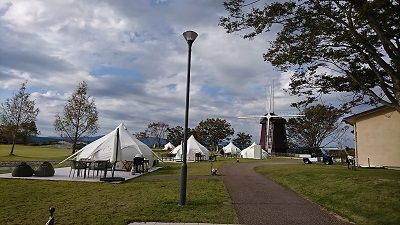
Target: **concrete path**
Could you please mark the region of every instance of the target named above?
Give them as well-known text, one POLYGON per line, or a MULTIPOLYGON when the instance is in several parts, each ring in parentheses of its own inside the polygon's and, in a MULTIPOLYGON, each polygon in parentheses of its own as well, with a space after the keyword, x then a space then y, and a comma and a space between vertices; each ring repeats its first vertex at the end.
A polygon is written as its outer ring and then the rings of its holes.
MULTIPOLYGON (((55 172, 54 176, 48 177, 39 177, 35 176, 27 177, 14 177, 13 178, 12 173, 0 174, 0 178, 17 179, 24 179, 43 180, 64 181, 68 181, 91 182, 102 182, 104 181, 100 181, 101 174, 100 173, 97 177, 97 173, 93 173, 93 171, 89 171, 89 175, 85 178, 82 176, 77 176, 75 171, 75 175, 73 175, 69 176, 71 169, 70 167, 63 167, 61 168, 55 168, 55 172)), ((131 172, 123 171, 115 171, 114 177, 121 177, 125 178, 126 181, 132 179, 145 175, 137 173, 132 175, 131 172)), ((161 167, 153 167, 148 171, 151 172, 158 170, 161 167)), ((111 171, 107 171, 107 177, 111 177, 111 171)), ((112 182, 115 183, 122 183, 120 182, 112 182)))
POLYGON ((293 224, 310 225, 347 225, 352 223, 342 220, 313 203, 309 202, 292 191, 279 185, 265 177, 255 172, 254 167, 270 163, 270 162, 265 162, 228 164, 218 169, 223 176, 223 180, 227 188, 230 195, 239 220, 239 224, 264 225, 270 224, 279 225, 293 224))
POLYGON ((201 223, 171 223, 155 222, 134 222, 136 223, 131 223, 127 225, 230 225, 228 224, 217 224, 201 223))

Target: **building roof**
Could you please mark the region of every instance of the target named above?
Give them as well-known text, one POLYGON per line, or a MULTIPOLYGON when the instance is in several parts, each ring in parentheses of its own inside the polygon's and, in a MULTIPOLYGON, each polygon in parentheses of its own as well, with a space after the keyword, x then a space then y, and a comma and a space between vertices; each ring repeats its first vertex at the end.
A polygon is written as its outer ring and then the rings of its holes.
POLYGON ((348 124, 354 125, 357 119, 368 115, 376 112, 390 108, 390 107, 383 105, 385 106, 382 106, 365 111, 348 117, 343 118, 342 121, 343 121, 348 124))

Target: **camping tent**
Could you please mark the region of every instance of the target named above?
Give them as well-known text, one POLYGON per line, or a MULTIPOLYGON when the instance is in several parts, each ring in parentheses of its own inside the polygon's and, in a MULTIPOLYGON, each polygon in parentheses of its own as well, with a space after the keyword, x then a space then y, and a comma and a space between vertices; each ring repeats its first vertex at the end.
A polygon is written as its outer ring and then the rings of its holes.
POLYGON ((174 144, 173 146, 171 142, 168 142, 168 143, 164 145, 164 149, 162 150, 171 150, 175 148, 174 144))
MULTIPOLYGON (((193 135, 189 137, 187 141, 187 160, 190 161, 194 161, 195 159, 195 154, 197 153, 201 153, 207 160, 209 156, 209 152, 207 148, 206 148, 202 145, 195 139, 193 135)), ((175 159, 176 160, 182 160, 183 155, 182 154, 182 145, 180 145, 176 147, 169 153, 176 154, 175 159)))
POLYGON ((231 141, 229 144, 224 147, 223 148, 224 155, 225 154, 237 155, 242 151, 237 147, 236 147, 231 141))
POLYGON ((121 123, 116 129, 104 136, 89 144, 63 161, 70 159, 81 160, 79 159, 102 160, 108 160, 112 163, 124 160, 132 161, 135 156, 139 154, 149 160, 149 165, 152 166, 153 164, 153 152, 148 146, 141 142, 130 133, 128 131, 126 127, 121 123))
POLYGON ((263 150, 262 150, 260 145, 255 144, 255 141, 253 144, 245 149, 243 149, 240 153, 241 157, 243 158, 260 159, 265 158, 266 156, 266 152, 263 150))

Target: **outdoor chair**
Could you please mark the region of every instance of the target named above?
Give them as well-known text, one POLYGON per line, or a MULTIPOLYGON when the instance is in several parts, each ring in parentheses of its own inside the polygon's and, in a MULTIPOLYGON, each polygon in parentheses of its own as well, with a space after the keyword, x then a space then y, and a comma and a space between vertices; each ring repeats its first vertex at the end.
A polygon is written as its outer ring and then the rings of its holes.
POLYGON ((87 163, 85 161, 81 161, 73 160, 71 162, 71 169, 69 174, 69 178, 73 169, 74 170, 73 175, 74 178, 75 172, 77 169, 77 176, 80 176, 80 170, 83 170, 87 168, 87 163))
POLYGON ((135 172, 142 173, 144 172, 144 158, 142 157, 135 157, 133 160, 133 165, 135 172))
POLYGON ((53 167, 51 163, 47 162, 43 162, 34 172, 35 176, 42 177, 50 177, 54 175, 55 173, 54 167, 53 167))
POLYGON ((195 153, 195 160, 196 162, 200 162, 202 157, 202 154, 200 153, 195 153))
POLYGON ((34 170, 25 162, 21 162, 20 164, 16 166, 12 172, 12 176, 15 177, 30 177, 34 174, 34 170))
POLYGON ((99 161, 94 161, 93 166, 93 178, 94 176, 95 171, 97 171, 97 175, 95 176, 99 176, 99 172, 100 172, 100 176, 107 168, 108 164, 110 164, 108 160, 97 160, 99 161))

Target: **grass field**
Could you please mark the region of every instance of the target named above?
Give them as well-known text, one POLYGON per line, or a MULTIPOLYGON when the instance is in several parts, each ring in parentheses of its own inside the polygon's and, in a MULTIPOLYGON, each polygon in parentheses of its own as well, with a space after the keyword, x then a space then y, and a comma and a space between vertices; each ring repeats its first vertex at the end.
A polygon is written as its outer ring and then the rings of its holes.
POLYGON ((370 225, 391 224, 395 225, 400 224, 400 171, 379 169, 359 169, 356 171, 349 170, 344 166, 330 166, 311 164, 313 165, 271 165, 257 168, 257 172, 262 174, 293 190, 308 199, 322 206, 330 211, 336 212, 337 214, 349 219, 357 224, 370 225))
POLYGON ((179 191, 179 180, 173 180, 158 181, 132 180, 122 184, 71 182, 32 181, 24 180, 10 180, 0 179, 0 200, 0 224, 9 225, 25 224, 40 225, 45 224, 48 217, 48 208, 52 206, 56 208, 56 218, 57 224, 117 224, 121 225, 136 221, 192 222, 237 223, 237 218, 230 202, 230 198, 221 180, 192 180, 188 181, 187 207, 178 207, 179 191))
MULTIPOLYGON (((210 163, 206 162, 199 163, 188 163, 188 171, 189 177, 187 195, 187 205, 183 207, 178 207, 179 195, 179 176, 181 163, 161 163, 162 169, 138 179, 131 180, 121 184, 73 182, 0 179, 0 225, 25 224, 38 225, 45 224, 49 215, 48 208, 52 206, 56 208, 56 224, 116 224, 121 225, 136 221, 186 222, 205 223, 237 223, 238 221, 228 194, 222 181, 218 179, 207 179, 210 169, 210 163), (158 179, 145 179, 158 177, 158 179), (167 180, 165 175, 169 175, 167 180)), ((16 154, 19 156, 8 157, 9 147, 2 145, 0 149, 0 160, 61 160, 70 154, 70 150, 64 150, 33 146, 17 146, 16 154)), ((234 162, 234 159, 222 159, 214 163, 214 168, 226 163, 234 162)))
POLYGON ((64 149, 56 148, 49 146, 35 146, 15 145, 14 152, 14 156, 9 156, 10 151, 11 149, 11 145, 0 145, 0 161, 32 161, 55 160, 62 160, 71 154, 71 149, 64 149))
MULTIPOLYGON (((187 207, 178 207, 179 195, 179 185, 180 163, 161 163, 162 169, 137 179, 120 184, 74 182, 44 181, 0 179, 0 224, 44 224, 48 217, 48 208, 52 206, 56 207, 56 214, 57 224, 125 224, 136 221, 185 222, 230 223, 237 223, 238 221, 228 194, 221 180, 210 176, 211 162, 188 163, 188 172, 189 173, 187 207)), ((345 166, 305 165, 283 165, 270 163, 271 165, 257 168, 257 171, 290 188, 306 198, 358 224, 372 225, 385 224, 400 224, 400 171, 376 169, 360 169, 356 171, 348 170, 345 166)), ((0 145, 0 160, 61 160, 70 154, 71 150, 32 146, 17 146, 16 151, 17 156, 9 157, 9 146, 0 145)), ((218 168, 222 165, 235 162, 235 158, 220 158, 212 164, 214 168, 218 168)), ((272 158, 270 162, 288 159, 272 158)), ((241 163, 255 161, 240 159, 241 163)))

